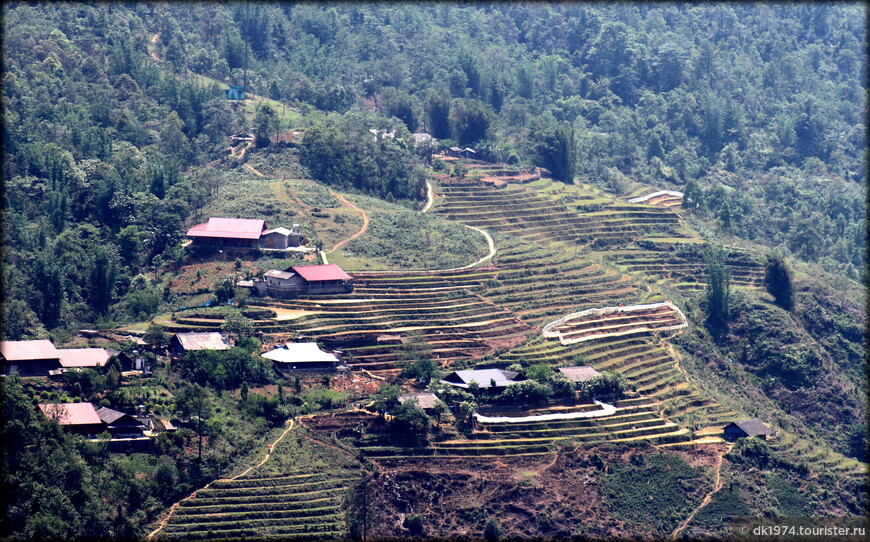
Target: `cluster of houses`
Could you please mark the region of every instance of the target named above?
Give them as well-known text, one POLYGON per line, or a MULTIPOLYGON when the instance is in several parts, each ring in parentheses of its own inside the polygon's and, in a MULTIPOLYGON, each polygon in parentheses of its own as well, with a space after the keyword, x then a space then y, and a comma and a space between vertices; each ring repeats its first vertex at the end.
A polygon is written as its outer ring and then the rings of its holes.
POLYGON ((108 443, 109 451, 126 451, 144 452, 150 450, 152 439, 158 432, 177 430, 168 420, 163 420, 142 414, 137 416, 131 415, 105 407, 97 408, 90 402, 38 404, 40 411, 47 417, 54 420, 68 432, 94 439, 107 432, 111 437, 108 443))
POLYGON ((210 217, 206 223, 199 224, 189 229, 186 235, 191 241, 192 247, 208 247, 235 250, 269 249, 276 250, 289 250, 305 246, 305 240, 299 232, 299 224, 293 224, 291 229, 282 228, 268 229, 263 219, 249 219, 210 217))
POLYGON ((100 367, 106 364, 110 357, 116 356, 123 371, 140 371, 149 369, 144 365, 144 358, 137 356, 135 350, 133 356, 117 350, 101 348, 81 348, 57 349, 49 339, 42 340, 0 341, 0 374, 18 373, 22 376, 57 376, 69 370, 100 367))
MULTIPOLYGON (((341 361, 334 353, 326 352, 320 349, 316 342, 291 342, 278 345, 273 349, 261 354, 263 358, 273 361, 277 369, 285 371, 313 369, 333 369, 341 365, 341 361)), ((173 358, 180 359, 188 352, 202 350, 225 350, 231 347, 220 332, 190 332, 174 334, 170 341, 170 353, 173 358)))
POLYGON ((336 264, 293 266, 283 270, 268 270, 262 277, 247 281, 238 281, 237 286, 250 288, 253 294, 263 296, 269 296, 277 298, 291 298, 300 295, 319 295, 349 293, 353 291, 353 277, 346 273, 336 264))

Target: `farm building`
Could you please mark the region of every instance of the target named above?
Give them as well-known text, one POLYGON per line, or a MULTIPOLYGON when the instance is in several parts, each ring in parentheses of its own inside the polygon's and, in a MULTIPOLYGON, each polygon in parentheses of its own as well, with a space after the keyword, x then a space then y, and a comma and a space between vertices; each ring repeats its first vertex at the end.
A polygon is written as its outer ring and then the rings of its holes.
POLYGON ((170 353, 175 357, 181 357, 187 352, 201 350, 227 350, 231 346, 226 342, 221 334, 217 332, 190 332, 188 333, 178 333, 173 336, 170 341, 170 353))
POLYGON ((723 437, 727 440, 733 441, 739 438, 756 437, 766 441, 768 437, 775 437, 775 431, 758 419, 751 419, 733 422, 725 426, 723 430, 723 437))
POLYGON ((504 388, 510 385, 526 380, 526 378, 515 371, 511 371, 500 369, 481 369, 479 370, 462 370, 451 373, 444 378, 440 382, 462 388, 468 388, 472 382, 476 382, 480 388, 492 388, 490 389, 504 388))
POLYGON ((76 348, 74 349, 58 349, 60 356, 60 364, 64 369, 79 368, 94 368, 103 366, 108 360, 111 355, 105 348, 76 348))
POLYGON ((142 432, 147 428, 144 424, 134 417, 130 415, 105 407, 103 407, 96 411, 100 419, 112 436, 112 438, 123 438, 127 439, 136 438, 146 438, 142 432))
POLYGON ((416 404, 417 406, 425 411, 432 410, 440 400, 435 394, 427 392, 422 393, 409 393, 398 396, 399 403, 404 403, 410 401, 416 404))
POLYGON ((106 349, 110 357, 116 356, 121 366, 122 371, 131 371, 138 370, 140 371, 145 369, 144 363, 145 361, 143 357, 139 354, 137 350, 133 350, 133 356, 127 354, 121 351, 113 349, 106 349))
POLYGON ((223 90, 227 99, 235 101, 244 100, 247 98, 245 90, 245 86, 231 86, 223 90))
POLYGON ((344 272, 337 264, 329 264, 326 265, 293 266, 289 270, 295 272, 302 280, 302 293, 311 295, 339 293, 349 293, 353 291, 353 277, 344 272))
POLYGON ((59 404, 39 404, 39 407, 45 416, 56 421, 66 430, 77 434, 86 435, 96 435, 104 431, 106 428, 102 420, 98 414, 92 403, 63 403, 59 404))
POLYGON ((570 380, 575 383, 579 383, 589 381, 594 377, 599 375, 600 373, 591 367, 587 366, 577 366, 573 367, 568 367, 558 368, 559 372, 565 375, 570 380))
POLYGON ((50 340, 42 340, 8 341, 0 341, 0 357, 2 357, 2 366, 0 370, 3 374, 17 373, 23 376, 47 376, 50 371, 61 368, 60 353, 54 346, 50 340))
POLYGON ((307 369, 315 369, 334 368, 340 363, 337 357, 333 354, 322 351, 314 341, 307 343, 288 343, 273 350, 262 354, 262 357, 275 361, 280 369, 288 370, 307 369))
POLYGON ((259 246, 263 248, 274 249, 285 249, 289 247, 299 247, 302 243, 302 238, 299 232, 299 224, 293 224, 292 228, 288 229, 281 227, 269 230, 263 232, 259 240, 259 246))
POLYGON ((255 219, 220 218, 210 217, 207 223, 199 224, 188 230, 187 237, 192 239, 194 246, 207 246, 227 248, 244 248, 251 249, 257 247, 260 238, 266 230, 265 220, 255 219))

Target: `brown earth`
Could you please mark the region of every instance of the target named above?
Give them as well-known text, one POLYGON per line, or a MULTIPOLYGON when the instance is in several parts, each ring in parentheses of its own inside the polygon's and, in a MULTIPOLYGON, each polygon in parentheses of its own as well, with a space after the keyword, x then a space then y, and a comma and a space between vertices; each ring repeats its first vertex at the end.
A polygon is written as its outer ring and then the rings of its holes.
MULTIPOLYGON (((422 516, 426 534, 437 533, 439 538, 457 540, 481 537, 487 518, 496 518, 507 539, 535 539, 558 540, 580 537, 601 540, 630 539, 654 540, 657 536, 649 527, 627 523, 611 515, 603 499, 600 479, 608 474, 611 465, 627 463, 634 454, 653 453, 651 446, 625 447, 603 445, 579 448, 568 448, 542 456, 509 456, 497 458, 424 458, 380 459, 375 462, 378 467, 368 485, 367 501, 378 505, 368 511, 368 536, 372 539, 414 539, 403 525, 405 518, 418 514, 422 516), (606 461, 607 470, 603 471, 592 465, 591 458, 596 453, 606 461)), ((696 466, 713 466, 721 451, 717 445, 688 447, 682 450, 659 449, 656 453, 674 454, 696 466)))

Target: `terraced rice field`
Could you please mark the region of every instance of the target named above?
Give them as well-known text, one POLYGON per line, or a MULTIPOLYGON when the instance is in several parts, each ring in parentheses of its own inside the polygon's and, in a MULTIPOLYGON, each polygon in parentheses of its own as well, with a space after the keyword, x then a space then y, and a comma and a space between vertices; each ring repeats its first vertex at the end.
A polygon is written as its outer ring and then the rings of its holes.
MULTIPOLYGON (((320 467, 309 464, 294 466, 291 454, 301 445, 298 436, 277 445, 275 453, 280 453, 279 447, 286 446, 285 456, 276 460, 277 465, 265 464, 236 479, 219 480, 196 492, 195 497, 182 501, 172 514, 159 535, 159 539, 182 539, 187 540, 255 538, 279 538, 283 540, 337 540, 346 538, 346 524, 343 507, 344 495, 348 488, 359 476, 355 470, 331 466, 324 462, 320 467)), ((318 454, 309 450, 308 454, 318 454)))
POLYGON ((489 184, 471 181, 447 184, 440 186, 440 198, 433 211, 446 217, 466 224, 521 238, 530 242, 545 244, 554 241, 562 241, 574 244, 600 244, 625 243, 642 238, 649 232, 678 235, 680 216, 667 208, 602 200, 599 196, 574 188, 570 191, 561 186, 554 187, 551 181, 543 179, 529 184, 509 184, 501 189, 489 184))
MULTIPOLYGON (((706 286, 706 265, 703 258, 703 251, 697 247, 684 248, 677 244, 660 243, 660 250, 642 249, 638 248, 607 251, 605 255, 609 260, 622 267, 628 272, 640 277, 647 277, 656 282, 668 285, 681 291, 692 292, 703 290, 706 286)), ((764 269, 763 264, 748 253, 730 247, 725 261, 730 273, 732 286, 759 287, 763 286, 764 269)))
POLYGON ((570 314, 546 325, 542 332, 544 337, 559 339, 562 344, 571 344, 599 338, 635 334, 641 332, 657 332, 680 329, 687 325, 685 318, 679 309, 669 301, 661 303, 629 306, 608 307, 588 310, 570 314))
POLYGON ((377 440, 361 443, 360 447, 365 456, 374 458, 432 456, 442 457, 525 455, 550 453, 554 445, 571 442, 593 443, 608 442, 626 442, 644 440, 658 443, 690 441, 693 437, 690 431, 664 419, 658 414, 655 401, 648 398, 642 397, 615 402, 616 411, 613 415, 591 418, 523 422, 519 423, 481 423, 467 439, 436 441, 425 447, 406 447, 385 445, 377 440))

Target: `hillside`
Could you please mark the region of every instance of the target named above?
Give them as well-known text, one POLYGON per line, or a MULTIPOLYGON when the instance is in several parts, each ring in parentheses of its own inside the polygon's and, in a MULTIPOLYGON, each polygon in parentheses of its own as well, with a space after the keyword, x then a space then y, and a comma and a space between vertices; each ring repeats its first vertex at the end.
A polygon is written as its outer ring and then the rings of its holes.
POLYGON ((860 6, 485 4, 51 4, 4 5, 3 340, 49 339, 58 347, 113 348, 106 365, 45 376, 3 376, 0 403, 4 502, 0 536, 19 539, 405 539, 728 538, 732 517, 862 517, 867 511, 866 173, 865 8, 860 6), (36 404, 79 402, 144 415, 164 425, 150 436, 148 453, 114 452, 108 431, 84 439, 42 414, 36 404), (210 217, 264 220, 266 229, 299 226, 303 247, 288 250, 202 246, 184 234, 210 217), (353 277, 353 291, 282 298, 258 295, 249 282, 270 270, 334 263, 353 277), (320 371, 282 368, 259 354, 297 339, 338 354, 344 367, 320 371), (172 333, 222 332, 229 348, 176 354, 169 346, 172 333), (733 421, 760 419, 774 434, 732 440, 733 421), (247 79, 246 99, 229 101, 223 91, 247 79), (146 372, 122 367, 121 355, 144 360, 146 372), (415 404, 399 398, 410 392, 434 394, 415 404))

